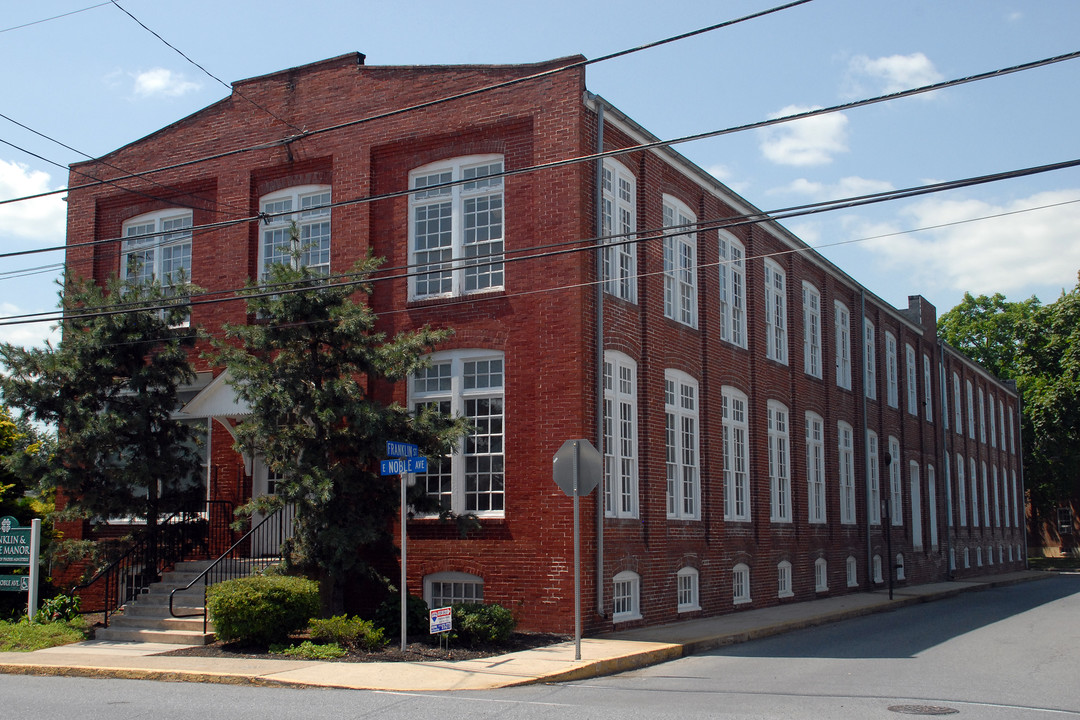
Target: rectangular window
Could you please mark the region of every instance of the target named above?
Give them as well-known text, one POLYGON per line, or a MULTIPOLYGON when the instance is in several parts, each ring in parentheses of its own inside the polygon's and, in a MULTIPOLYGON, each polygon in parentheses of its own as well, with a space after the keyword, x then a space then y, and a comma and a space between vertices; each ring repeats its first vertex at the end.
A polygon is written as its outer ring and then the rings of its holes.
POLYGON ((973 386, 970 380, 966 380, 967 409, 968 421, 968 435, 970 439, 975 439, 975 424, 974 397, 973 386))
POLYGON ((416 413, 430 407, 448 415, 466 417, 475 430, 460 441, 456 452, 437 460, 429 459, 428 473, 418 473, 416 477, 429 494, 437 498, 444 509, 459 513, 471 512, 481 516, 503 516, 505 505, 504 448, 504 372, 502 354, 476 350, 439 353, 432 356, 429 366, 415 373, 410 382, 410 401, 416 413))
POLYGON ((871 525, 879 525, 881 521, 881 496, 879 462, 880 464, 878 437, 873 431, 867 431, 867 458, 868 514, 871 525))
POLYGON ((991 446, 992 447, 996 448, 997 444, 996 439, 995 399, 994 394, 989 394, 989 438, 991 446))
POLYGON ((932 398, 931 365, 929 355, 923 354, 923 378, 924 400, 924 419, 928 422, 933 422, 932 403, 932 398))
POLYGON ((939 363, 939 388, 941 404, 942 420, 945 430, 949 429, 949 412, 946 379, 944 365, 939 363))
POLYGON ((841 303, 834 303, 836 371, 836 380, 837 386, 846 389, 851 389, 852 379, 851 354, 850 319, 848 308, 841 303))
POLYGON ((886 359, 887 389, 887 401, 889 406, 894 408, 898 407, 898 371, 897 344, 895 336, 889 332, 885 332, 886 359))
POLYGON ((997 466, 991 466, 992 478, 992 482, 991 489, 993 494, 994 506, 994 527, 1001 527, 1001 515, 998 474, 997 473, 997 466))
POLYGON ((698 519, 700 490, 699 480, 698 419, 697 382, 680 372, 670 370, 665 372, 665 436, 667 479, 667 517, 673 519, 698 519))
POLYGON ((972 516, 972 527, 979 527, 980 523, 979 514, 978 487, 976 461, 973 457, 969 459, 970 481, 972 516))
POLYGON ((1007 448, 1006 442, 1005 410, 1005 401, 1003 400, 998 403, 999 415, 1000 441, 1000 447, 1003 453, 1007 448))
POLYGON ((773 261, 766 259, 764 263, 766 330, 766 357, 786 365, 788 354, 786 323, 786 276, 782 269, 773 261))
POLYGON ((297 186, 261 197, 260 204, 265 219, 262 231, 262 244, 260 250, 260 278, 265 281, 268 277, 271 264, 280 264, 296 268, 306 268, 316 275, 330 275, 331 229, 331 193, 329 188, 324 186, 297 186))
POLYGON ((1016 447, 1014 431, 1014 414, 1011 408, 1008 415, 1009 425, 1009 445, 1011 454, 1016 454, 1016 447))
POLYGON ((743 244, 729 234, 721 230, 718 234, 719 238, 719 280, 721 339, 740 347, 746 348, 746 296, 745 251, 743 244))
POLYGON ((143 215, 125 222, 122 229, 123 239, 121 248, 120 269, 120 278, 133 284, 147 286, 158 282, 165 297, 173 297, 177 285, 191 281, 192 253, 192 210, 167 210, 143 215))
POLYGON ((691 327, 697 326, 697 297, 696 278, 697 274, 695 216, 682 202, 670 197, 665 197, 663 207, 663 220, 665 231, 663 244, 665 316, 691 327))
POLYGON ((410 196, 410 264, 415 265, 415 274, 411 279, 412 298, 455 296, 504 287, 504 273, 503 162, 501 156, 473 156, 415 170, 410 174, 410 188, 415 191, 410 196))
POLYGON ((1009 481, 1008 473, 1006 467, 1002 466, 1001 471, 1001 492, 1003 507, 1004 524, 1006 528, 1010 527, 1010 504, 1009 481))
POLYGON ((907 408, 909 414, 918 416, 917 383, 916 354, 914 348, 909 344, 905 344, 905 366, 906 374, 907 408))
POLYGON ((965 473, 965 465, 963 457, 957 453, 956 458, 957 482, 957 495, 959 514, 959 524, 962 528, 967 526, 967 507, 965 473))
POLYGON ((952 375, 953 385, 954 422, 954 429, 957 434, 962 434, 963 430, 962 417, 962 407, 960 389, 960 381, 959 376, 955 371, 952 375))
POLYGON ((921 488, 920 469, 918 463, 912 461, 909 466, 910 470, 911 513, 912 519, 911 527, 913 547, 917 549, 923 548, 921 502, 921 488))
POLYGON ((804 373, 821 379, 822 373, 821 340, 821 300, 819 291, 811 284, 804 282, 803 287, 804 352, 804 373))
POLYGON ((990 515, 990 503, 989 486, 987 470, 987 466, 985 462, 981 463, 982 476, 982 492, 983 502, 984 526, 988 528, 991 526, 990 515))
POLYGON ((838 426, 839 474, 840 514, 842 524, 854 524, 856 521, 854 467, 853 431, 849 424, 840 422, 838 426))
POLYGON ((604 490, 606 515, 610 517, 638 517, 638 484, 637 455, 636 365, 630 358, 620 353, 610 351, 605 353, 604 374, 604 429, 605 479, 604 490))
POLYGON ((677 574, 677 612, 695 611, 700 609, 699 596, 699 572, 693 568, 682 568, 677 574))
POLYGON ((895 526, 903 525, 902 492, 900 449, 899 441, 894 437, 889 437, 889 449, 891 460, 889 467, 890 481, 890 510, 891 524, 895 526))
POLYGON ((607 246, 603 249, 603 275, 605 292, 630 302, 636 302, 637 273, 636 264, 636 242, 633 234, 636 229, 636 178, 621 164, 611 159, 604 159, 602 174, 602 232, 607 246))
POLYGON ((750 521, 748 440, 747 399, 743 393, 725 386, 722 390, 722 419, 725 496, 725 520, 738 521, 750 521))
POLYGON ((806 418, 807 485, 808 489, 808 521, 813 524, 826 523, 825 494, 825 470, 823 424, 822 418, 816 414, 808 412, 806 418))
POLYGON ((875 327, 869 320, 865 320, 864 325, 864 357, 865 361, 864 376, 864 384, 865 396, 869 399, 876 399, 876 357, 875 334, 875 327))
POLYGON ((455 604, 483 604, 483 582, 451 582, 431 581, 430 586, 431 597, 430 607, 434 609, 449 607, 455 604))
POLYGON ((986 442, 986 424, 985 401, 985 396, 983 388, 978 388, 979 426, 979 431, 980 441, 984 443, 986 442))
POLYGON ((788 430, 788 412, 786 407, 774 401, 768 401, 768 436, 771 507, 771 522, 792 522, 788 430))

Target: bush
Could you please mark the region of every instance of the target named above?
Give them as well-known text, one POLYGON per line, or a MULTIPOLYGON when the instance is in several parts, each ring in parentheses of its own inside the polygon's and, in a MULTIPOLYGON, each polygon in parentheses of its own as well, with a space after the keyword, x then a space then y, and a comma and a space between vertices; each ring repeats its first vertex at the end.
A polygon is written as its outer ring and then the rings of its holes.
POLYGON ((281 654, 286 656, 312 660, 327 660, 339 658, 346 655, 347 651, 336 643, 324 644, 317 644, 306 640, 297 645, 287 647, 278 645, 270 647, 271 654, 281 654))
POLYGON ((372 651, 384 646, 387 642, 383 628, 375 626, 373 622, 356 617, 349 618, 346 614, 325 619, 312 620, 309 629, 312 640, 321 643, 330 643, 358 648, 367 651, 372 651))
POLYGON ((452 606, 453 620, 453 627, 451 639, 472 646, 491 644, 503 642, 509 638, 516 624, 511 611, 497 604, 456 604, 452 606))
MULTIPOLYGON (((386 636, 392 638, 400 635, 400 594, 396 592, 379 606, 375 614, 374 622, 378 626, 384 628, 386 636)), ((409 594, 407 602, 407 610, 406 619, 408 635, 419 636, 426 636, 430 628, 427 603, 421 598, 409 594)))
POLYGON ((41 606, 35 615, 35 621, 40 623, 57 622, 69 622, 77 619, 80 615, 81 598, 77 596, 69 596, 61 594, 43 601, 41 606))
POLYGON ((219 639, 226 641, 238 641, 265 645, 286 640, 289 635, 306 628, 310 619, 318 614, 320 608, 319 585, 314 581, 298 577, 269 575, 247 577, 227 581, 211 586, 207 592, 207 609, 219 639))

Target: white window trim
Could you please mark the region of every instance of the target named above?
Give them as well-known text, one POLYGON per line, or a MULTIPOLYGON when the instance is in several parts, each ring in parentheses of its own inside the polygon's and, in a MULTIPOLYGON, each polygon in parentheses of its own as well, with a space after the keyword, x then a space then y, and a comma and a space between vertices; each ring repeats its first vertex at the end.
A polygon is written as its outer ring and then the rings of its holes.
POLYGON ((325 203, 317 200, 331 193, 331 185, 300 185, 282 189, 260 197, 259 202, 260 210, 265 213, 273 212, 271 206, 285 201, 289 202, 288 215, 276 214, 260 225, 258 266, 260 280, 266 280, 270 263, 280 261, 294 268, 307 267, 317 274, 329 275, 333 243, 332 239, 331 208, 327 205, 333 198, 327 198, 325 203), (305 246, 303 236, 305 230, 325 223, 330 226, 326 249, 319 248, 317 252, 321 255, 325 252, 325 261, 311 262, 312 245, 305 246), (274 257, 269 257, 267 245, 270 241, 269 234, 277 233, 285 242, 274 244, 274 257), (306 210, 302 206, 305 200, 312 200, 316 203, 306 210), (294 222, 298 234, 295 238, 291 235, 294 222))
POLYGON ((836 356, 836 382, 838 387, 850 390, 852 386, 852 371, 850 313, 846 305, 839 301, 834 301, 834 308, 836 356))
POLYGON ((979 413, 978 418, 980 442, 985 443, 986 441, 986 434, 985 393, 982 387, 978 387, 978 401, 979 413))
POLYGON ((956 434, 961 435, 963 434, 962 404, 960 379, 958 373, 952 372, 953 392, 953 399, 954 407, 953 409, 955 430, 956 434))
POLYGON ((886 357, 887 402, 890 407, 898 408, 898 370, 897 343, 896 338, 891 332, 886 331, 885 335, 886 357))
POLYGON ((613 605, 612 622, 618 623, 642 619, 640 600, 640 576, 635 572, 627 570, 616 574, 612 580, 612 601, 613 605), (620 597, 617 592, 618 586, 624 583, 629 591, 625 597, 629 606, 625 610, 616 612, 613 607, 620 597))
POLYGON ((865 357, 864 380, 864 389, 866 398, 873 400, 877 399, 876 386, 876 365, 875 326, 868 318, 864 322, 864 353, 865 357))
POLYGON ((901 461, 899 440, 891 435, 888 439, 891 462, 889 466, 890 484, 890 514, 892 526, 903 526, 902 484, 900 467, 901 461))
POLYGON ((639 480, 637 451, 638 445, 637 368, 636 364, 628 355, 615 351, 605 351, 604 398, 604 477, 605 516, 610 517, 637 518, 639 511, 639 480), (629 374, 629 392, 624 387, 624 372, 629 374), (626 419, 625 415, 629 416, 629 428, 625 427, 626 419))
MULTIPOLYGON (((929 524, 930 544, 932 550, 938 550, 939 544, 937 502, 937 488, 935 470, 934 465, 927 465, 927 491, 929 515, 928 526, 929 524)), ((947 462, 947 453, 945 456, 947 462)))
MULTIPOLYGON (((187 283, 192 281, 191 273, 193 256, 192 209, 169 208, 132 217, 123 222, 119 275, 121 280, 148 285, 153 282, 159 283, 165 295, 171 295, 180 274, 187 283), (166 270, 164 256, 166 250, 181 251, 180 268, 166 270), (147 269, 136 256, 148 253, 153 253, 147 269), (186 245, 186 258, 183 252, 186 245), (166 224, 174 226, 167 229, 166 224)), ((190 323, 187 319, 177 325, 185 328, 190 323)))
POLYGON ((770 521, 776 523, 792 523, 792 511, 790 437, 790 414, 788 408, 780 402, 770 400, 767 404, 767 414, 770 491, 770 521))
POLYGON ((809 524, 823 524, 827 522, 826 495, 824 433, 824 420, 820 415, 808 411, 805 418, 806 426, 807 507, 808 519, 809 524))
POLYGON ((700 394, 697 381, 685 373, 670 369, 665 371, 665 413, 666 431, 665 445, 667 452, 667 517, 671 519, 700 520, 701 473, 700 460, 700 394), (684 398, 689 398, 693 404, 693 409, 683 407, 684 398), (673 398, 668 398, 667 384, 674 385, 673 398), (689 429, 691 436, 686 436, 689 429))
POLYGON ((747 522, 751 520, 751 501, 749 475, 749 454, 748 399, 746 395, 735 388, 722 386, 722 417, 725 508, 724 520, 731 521, 747 522), (738 511, 741 498, 742 512, 738 511))
POLYGON ((637 244, 633 240, 637 225, 636 216, 636 177, 622 164, 611 158, 606 158, 603 162, 602 196, 603 200, 602 220, 603 224, 602 234, 606 237, 603 253, 603 275, 605 292, 632 303, 637 303, 637 244))
POLYGON ((989 395, 989 432, 988 430, 990 444, 992 448, 997 448, 996 433, 995 402, 995 397, 992 392, 989 395))
POLYGON ((737 563, 732 570, 732 597, 734 605, 739 605, 751 603, 750 568, 744 563, 737 563))
MULTIPOLYGON (((415 408, 418 403, 449 400, 451 415, 455 417, 465 416, 467 401, 473 399, 498 399, 502 406, 501 429, 501 452, 482 453, 477 455, 501 459, 502 490, 491 493, 492 497, 501 496, 502 509, 488 510, 469 509, 466 491, 466 467, 468 458, 473 456, 467 453, 471 435, 461 439, 456 450, 441 461, 451 463, 451 510, 458 513, 471 512, 480 517, 504 517, 506 504, 506 441, 507 437, 505 391, 507 386, 505 358, 502 352, 485 349, 462 349, 435 353, 427 357, 430 367, 450 362, 450 390, 416 391, 414 375, 409 377, 409 408, 415 408), (466 387, 464 372, 466 363, 499 360, 502 364, 502 386, 497 388, 488 387, 471 389, 466 387)), ((426 483, 427 473, 417 473, 416 478, 418 483, 426 483)), ((429 458, 429 470, 435 471, 429 458)))
POLYGON ((975 423, 974 400, 974 390, 971 380, 966 380, 967 405, 968 425, 968 433, 969 439, 975 440, 975 423))
POLYGON ((969 469, 970 475, 969 479, 971 494, 972 520, 972 527, 980 527, 977 469, 976 459, 973 457, 969 457, 969 469))
POLYGON ((909 461, 909 476, 911 511, 912 520, 911 527, 912 544, 914 549, 920 549, 924 547, 922 524, 921 479, 921 472, 919 464, 914 461, 909 461))
POLYGON ((699 571, 695 568, 687 566, 680 569, 677 573, 677 580, 676 584, 677 592, 677 612, 682 613, 700 610, 699 571), (689 598, 684 597, 684 583, 689 583, 688 591, 690 596, 689 598))
POLYGON ((409 212, 408 249, 410 266, 415 268, 409 279, 409 298, 416 300, 453 297, 499 291, 505 289, 505 268, 502 261, 505 251, 506 224, 504 183, 501 176, 485 181, 486 176, 477 177, 477 183, 491 183, 493 187, 468 188, 470 183, 459 182, 469 170, 499 163, 505 169, 504 156, 499 154, 486 154, 459 157, 426 165, 412 170, 409 175, 409 212), (465 203, 473 198, 492 198, 498 196, 501 238, 485 241, 498 245, 500 249, 483 256, 488 259, 481 263, 466 257, 465 203), (416 248, 417 219, 416 210, 422 207, 434 206, 439 202, 450 203, 450 235, 449 256, 428 262, 418 262, 417 252, 434 252, 430 247, 421 251, 416 248), (445 195, 438 202, 423 197, 424 189, 415 187, 417 179, 447 172, 450 177, 445 181, 456 183, 445 188, 445 195), (499 279, 488 285, 474 289, 466 289, 468 269, 479 266, 499 279), (450 291, 421 292, 420 284, 424 279, 448 272, 450 281, 450 291))
POLYGON ((858 566, 856 558, 853 556, 848 556, 846 560, 846 565, 847 587, 858 587, 858 566))
POLYGON ((467 573, 455 571, 443 571, 424 576, 423 581, 423 596, 425 601, 431 608, 435 609, 433 602, 433 585, 436 583, 458 583, 480 585, 480 598, 482 603, 484 581, 481 577, 467 573))
POLYGON ((786 282, 786 272, 776 263, 768 258, 764 259, 766 331, 766 357, 787 366, 788 360, 786 282))
POLYGON ((804 373, 816 378, 822 378, 822 360, 821 295, 819 289, 805 280, 802 285, 804 336, 804 373))
POLYGON ((745 261, 746 253, 744 244, 727 231, 718 230, 720 260, 718 264, 720 284, 720 305, 721 339, 741 348, 747 348, 746 309, 746 272, 745 261))
POLYGON ((778 586, 778 598, 789 598, 794 596, 792 577, 792 565, 789 561, 785 560, 777 564, 778 586))
POLYGON ((880 448, 878 436, 873 430, 867 430, 867 475, 868 497, 868 509, 869 521, 871 525, 881 525, 881 519, 880 448))
POLYGON ((852 426, 841 420, 838 424, 838 455, 840 516, 841 524, 856 524, 856 497, 854 473, 854 434, 852 426))
POLYGON ((828 581, 828 564, 825 558, 819 558, 815 560, 814 568, 815 586, 815 592, 825 592, 829 590, 828 581))
POLYGON ((693 328, 697 327, 698 318, 697 299, 697 232, 692 229, 675 230, 670 232, 666 228, 679 227, 689 225, 694 229, 697 220, 696 215, 685 203, 670 195, 663 195, 663 221, 665 232, 663 237, 664 281, 664 316, 693 328))
POLYGON ((932 383, 931 364, 929 355, 924 353, 923 356, 924 414, 924 419, 928 422, 933 422, 932 399, 932 383))
POLYGON ((957 452, 956 457, 957 479, 957 496, 959 515, 959 526, 963 527, 967 527, 967 495, 965 473, 965 464, 963 456, 957 452))
POLYGON ((903 553, 897 553, 896 558, 896 580, 902 580, 906 579, 905 570, 905 562, 903 553))
POLYGON ((909 344, 905 344, 905 364, 906 376, 907 408, 908 414, 918 416, 918 397, 916 359, 916 355, 914 347, 909 344))

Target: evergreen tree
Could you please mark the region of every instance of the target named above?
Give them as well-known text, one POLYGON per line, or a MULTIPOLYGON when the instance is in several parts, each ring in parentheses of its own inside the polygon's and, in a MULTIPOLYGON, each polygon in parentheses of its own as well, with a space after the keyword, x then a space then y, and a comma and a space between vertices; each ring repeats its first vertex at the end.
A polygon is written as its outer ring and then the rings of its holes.
MULTIPOLYGON (((374 259, 359 262, 351 272, 361 283, 332 283, 301 265, 298 253, 293 263, 270 266, 265 285, 249 288, 248 310, 255 322, 227 327, 227 341, 217 343, 213 361, 228 368, 236 394, 248 404, 252 413, 237 427, 238 449, 261 457, 276 479, 274 495, 255 498, 246 511, 268 513, 288 503, 295 506, 294 537, 285 550, 294 562, 320 574, 325 606, 336 612, 343 606, 343 580, 349 575, 381 580, 368 560, 375 553, 393 552, 391 523, 399 507, 399 478, 379 474, 379 460, 385 457, 387 440, 417 443, 423 456, 438 457, 449 453, 468 428, 465 420, 450 418, 431 408, 415 414, 401 404, 384 404, 372 394, 373 387, 404 380, 424 365, 424 355, 449 336, 450 331, 425 328, 389 339, 375 330, 376 317, 364 298, 373 291, 366 280, 378 264, 374 259)), ((410 489, 410 505, 419 512, 439 512, 421 487, 410 489)))

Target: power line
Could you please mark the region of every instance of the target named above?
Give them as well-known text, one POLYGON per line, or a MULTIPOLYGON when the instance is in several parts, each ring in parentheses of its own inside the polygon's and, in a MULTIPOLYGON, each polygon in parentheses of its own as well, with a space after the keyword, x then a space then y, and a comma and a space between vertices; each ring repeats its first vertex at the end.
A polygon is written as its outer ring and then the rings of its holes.
MULTIPOLYGON (((303 132, 302 137, 310 136, 390 117, 473 96, 479 94, 542 78, 574 68, 583 67, 727 27, 811 2, 813 0, 797 0, 738 18, 730 20, 589 60, 585 60, 453 95, 355 120, 336 126, 303 132)), ((297 141, 297 136, 260 143, 174 164, 151 169, 112 180, 122 180, 181 168, 248 152, 276 147, 297 141)), ((65 192, 99 186, 105 182, 95 178, 95 182, 22 197, 0 200, 0 204, 29 200, 65 192)))
POLYGON ((110 4, 110 0, 105 1, 91 6, 46 18, 2 29, 0 29, 0 33, 7 32, 24 28, 50 21, 73 15, 80 13, 110 4))
MULTIPOLYGON (((477 266, 543 259, 580 252, 591 252, 603 247, 642 243, 662 238, 669 234, 729 228, 815 214, 913 197, 1080 166, 1080 159, 973 177, 796 206, 769 212, 760 212, 727 218, 707 220, 676 226, 570 241, 558 244, 562 249, 553 250, 553 246, 525 248, 518 252, 532 254, 509 258, 502 257, 485 262, 471 257, 477 266), (621 238, 619 242, 596 243, 621 238)), ((216 304, 244 299, 310 291, 310 287, 291 289, 263 284, 258 292, 247 292, 237 296, 238 289, 223 289, 194 294, 185 298, 184 304, 192 306, 216 304)), ((63 320, 74 320, 125 313, 131 309, 122 307, 103 312, 93 308, 85 312, 69 313, 66 317, 60 310, 0 318, 0 326, 63 320)), ((345 287, 404 279, 430 273, 413 271, 418 265, 375 270, 375 276, 320 286, 328 288, 345 287), (383 275, 388 270, 407 270, 394 275, 383 275)), ((814 251, 814 247, 781 251, 757 257, 814 251)), ((320 277, 318 282, 354 277, 348 273, 329 277, 320 277)), ((484 295, 462 296, 463 302, 484 299, 484 295)), ((145 309, 165 309, 164 304, 145 309)), ((494 297, 505 298, 507 293, 497 293, 494 297)), ((458 299, 450 298, 445 304, 452 304, 458 299)), ((855 241, 843 241, 836 245, 855 241)))
POLYGON ((163 38, 160 34, 153 30, 114 0, 110 2, 140 26, 205 74, 255 107, 298 133, 303 134, 302 130, 244 95, 230 85, 208 71, 205 67, 195 61, 175 46, 163 38))

